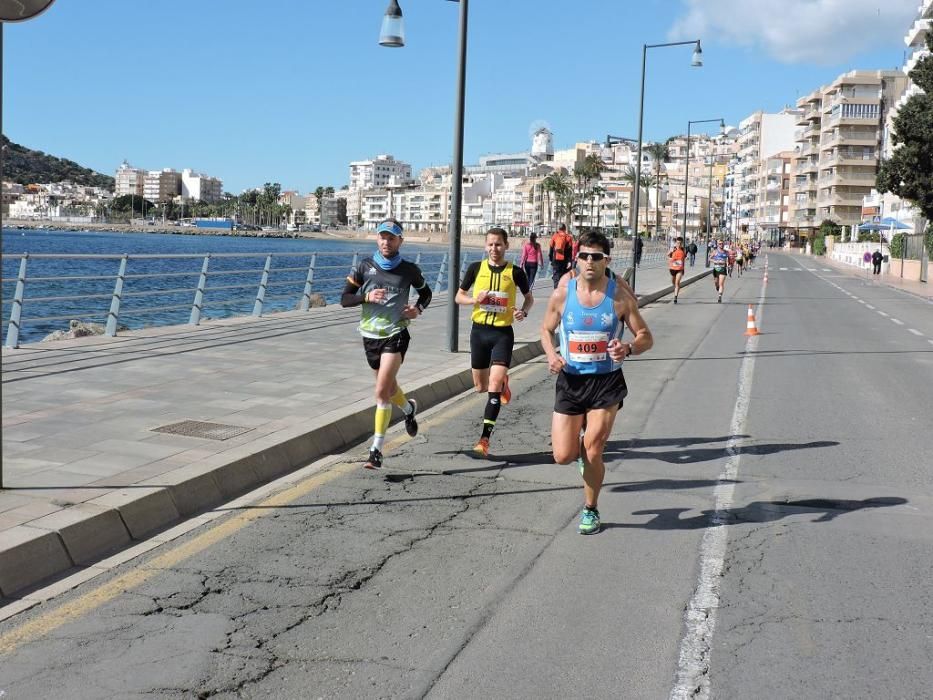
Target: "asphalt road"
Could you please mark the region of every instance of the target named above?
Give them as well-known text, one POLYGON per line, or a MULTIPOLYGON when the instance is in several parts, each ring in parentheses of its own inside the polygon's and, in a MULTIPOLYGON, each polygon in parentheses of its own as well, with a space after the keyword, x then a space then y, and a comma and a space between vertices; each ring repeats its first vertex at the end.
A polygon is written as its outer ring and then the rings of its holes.
POLYGON ((608 449, 609 467, 600 506, 605 530, 589 538, 575 532, 582 493, 576 468, 552 464, 548 454, 553 381, 542 360, 513 370, 514 401, 503 409, 488 461, 466 455, 479 433, 483 399, 467 393, 423 415, 418 438, 393 434, 383 474, 361 470, 364 446, 308 469, 296 483, 229 509, 228 514, 0 625, 0 698, 70 697, 482 698, 495 697, 927 698, 933 685, 933 438, 933 305, 866 280, 772 253, 766 286, 762 266, 729 282, 721 305, 708 279, 683 290, 678 306, 662 301, 644 312, 657 341, 654 350, 625 364, 630 393, 608 449), (748 304, 753 304, 761 336, 745 337, 748 304))

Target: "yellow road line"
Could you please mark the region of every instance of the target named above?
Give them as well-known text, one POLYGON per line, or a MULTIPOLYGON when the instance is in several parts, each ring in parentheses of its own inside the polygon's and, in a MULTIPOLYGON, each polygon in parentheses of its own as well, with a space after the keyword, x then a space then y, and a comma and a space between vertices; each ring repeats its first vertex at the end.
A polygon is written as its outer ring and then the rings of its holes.
POLYGON ((358 468, 355 464, 342 463, 327 471, 315 475, 291 488, 274 495, 252 508, 248 509, 165 553, 158 556, 145 567, 132 570, 60 607, 43 614, 31 621, 7 633, 0 636, 0 656, 7 654, 23 643, 33 638, 46 635, 61 626, 103 605, 126 591, 137 587, 162 570, 170 568, 202 551, 242 529, 252 521, 264 515, 266 509, 287 504, 306 494, 316 488, 358 468))
MULTIPOLYGON (((192 557, 241 530, 254 520, 268 514, 269 509, 289 504, 318 487, 359 468, 355 463, 340 463, 326 471, 318 473, 244 511, 158 556, 142 568, 136 568, 84 594, 72 601, 42 614, 29 622, 0 636, 0 656, 10 653, 22 644, 32 639, 47 635, 64 624, 90 612, 112 600, 128 590, 132 590, 163 570, 171 568, 192 557)), ((435 426, 473 409, 480 398, 478 393, 469 399, 452 404, 430 419, 423 421, 422 427, 435 426)), ((412 439, 403 433, 388 443, 387 449, 394 449, 412 439)), ((530 371, 527 363, 511 374, 520 376, 530 371)))

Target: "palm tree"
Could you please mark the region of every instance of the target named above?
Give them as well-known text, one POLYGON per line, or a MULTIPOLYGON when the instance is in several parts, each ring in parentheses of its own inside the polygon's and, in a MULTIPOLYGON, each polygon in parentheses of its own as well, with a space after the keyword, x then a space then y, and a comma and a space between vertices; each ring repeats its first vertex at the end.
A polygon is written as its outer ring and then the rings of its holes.
MULTIPOLYGON (((636 168, 630 165, 625 167, 621 179, 628 184, 632 186, 633 190, 631 201, 634 202, 634 190, 638 176, 636 168)), ((639 189, 644 188, 646 206, 645 206, 646 218, 648 209, 648 189, 655 184, 654 178, 648 174, 642 174, 639 181, 640 185, 639 189)), ((638 199, 641 200, 641 192, 639 192, 638 199)), ((634 208, 634 203, 631 203, 630 209, 634 208)), ((633 230, 633 236, 639 233, 633 230)))
POLYGON ((549 173, 545 178, 542 184, 548 196, 548 215, 549 227, 551 223, 551 217, 550 196, 553 195, 557 209, 554 214, 558 215, 564 211, 562 204, 566 201, 569 193, 571 200, 573 196, 573 190, 571 177, 563 168, 549 173))
POLYGON ((656 189, 656 235, 659 235, 660 227, 660 195, 661 173, 662 166, 670 156, 669 151, 668 142, 663 143, 652 143, 647 146, 646 150, 652 158, 655 164, 655 173, 654 177, 656 189))

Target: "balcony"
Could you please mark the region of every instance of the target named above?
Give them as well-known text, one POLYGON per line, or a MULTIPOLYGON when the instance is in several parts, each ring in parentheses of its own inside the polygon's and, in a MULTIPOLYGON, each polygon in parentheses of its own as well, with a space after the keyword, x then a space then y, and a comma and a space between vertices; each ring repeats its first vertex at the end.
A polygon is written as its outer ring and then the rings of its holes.
POLYGON ((904 65, 903 71, 908 74, 915 68, 918 61, 924 56, 928 54, 928 51, 923 47, 916 50, 909 56, 904 65))
POLYGON ((917 19, 908 30, 904 40, 907 46, 912 46, 921 45, 926 32, 930 29, 930 19, 917 19))

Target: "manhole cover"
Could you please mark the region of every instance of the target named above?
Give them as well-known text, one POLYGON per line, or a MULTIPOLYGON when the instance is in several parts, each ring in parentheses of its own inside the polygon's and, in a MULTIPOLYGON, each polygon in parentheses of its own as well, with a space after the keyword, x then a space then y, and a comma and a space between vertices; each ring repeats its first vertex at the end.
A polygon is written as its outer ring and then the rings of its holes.
POLYGON ((222 441, 249 432, 252 428, 199 421, 187 420, 152 429, 154 433, 158 432, 189 437, 201 438, 222 441))

